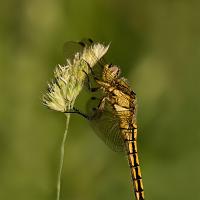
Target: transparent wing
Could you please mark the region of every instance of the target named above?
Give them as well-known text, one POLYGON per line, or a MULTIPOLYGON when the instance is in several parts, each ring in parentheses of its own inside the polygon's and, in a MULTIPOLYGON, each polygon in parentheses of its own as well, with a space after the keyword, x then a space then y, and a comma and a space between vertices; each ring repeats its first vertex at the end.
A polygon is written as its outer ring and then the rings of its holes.
POLYGON ((89 46, 95 43, 90 39, 81 39, 83 40, 76 42, 78 41, 68 41, 64 43, 63 47, 63 51, 64 55, 66 58, 67 59, 73 59, 74 55, 78 52, 82 52, 84 48, 84 47, 89 46))
MULTIPOLYGON (((73 60, 74 56, 77 52, 82 53, 84 49, 84 47, 88 47, 96 43, 91 40, 92 39, 82 39, 82 40, 78 42, 74 41, 69 41, 64 43, 63 48, 63 53, 65 58, 68 59, 73 60)), ((100 59, 94 56, 96 55, 94 53, 92 60, 96 60, 96 64, 97 63, 92 69, 93 72, 97 78, 101 78, 102 72, 104 65, 106 62, 104 57, 100 59)), ((92 54, 91 55, 92 57, 92 54)))
POLYGON ((108 102, 106 102, 103 110, 98 110, 98 105, 100 101, 100 99, 90 99, 87 106, 88 114, 90 116, 91 116, 90 122, 92 127, 97 135, 113 150, 117 152, 123 152, 124 150, 124 143, 121 134, 120 126, 120 122, 117 114, 112 107, 108 102))
POLYGON ((70 41, 66 42, 65 42, 63 46, 63 53, 65 58, 68 59, 72 60, 73 59, 75 54, 78 52, 82 52, 84 48, 85 47, 78 42, 70 41))

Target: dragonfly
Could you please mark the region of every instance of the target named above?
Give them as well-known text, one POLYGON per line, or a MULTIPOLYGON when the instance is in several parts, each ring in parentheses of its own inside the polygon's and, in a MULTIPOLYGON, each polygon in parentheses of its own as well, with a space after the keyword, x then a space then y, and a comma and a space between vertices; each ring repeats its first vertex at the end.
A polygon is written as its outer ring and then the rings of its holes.
MULTIPOLYGON (((139 161, 138 155, 137 144, 137 128, 136 111, 137 106, 136 93, 133 91, 125 78, 121 77, 121 71, 119 66, 111 64, 106 64, 102 66, 102 63, 100 63, 101 73, 96 75, 92 68, 91 71, 91 75, 97 87, 91 87, 89 74, 86 79, 87 79, 89 91, 91 91, 93 94, 99 92, 98 95, 91 97, 87 104, 87 114, 81 112, 76 108, 70 113, 77 113, 88 119, 97 134, 109 147, 115 151, 121 152, 121 151, 126 153, 128 158, 128 162, 130 169, 134 190, 136 200, 144 200, 144 192, 143 183, 139 161)), ((78 47, 78 45, 82 48, 86 45, 93 43, 90 39, 89 42, 85 43, 82 41, 78 43, 67 43, 67 49, 70 45, 78 47)))

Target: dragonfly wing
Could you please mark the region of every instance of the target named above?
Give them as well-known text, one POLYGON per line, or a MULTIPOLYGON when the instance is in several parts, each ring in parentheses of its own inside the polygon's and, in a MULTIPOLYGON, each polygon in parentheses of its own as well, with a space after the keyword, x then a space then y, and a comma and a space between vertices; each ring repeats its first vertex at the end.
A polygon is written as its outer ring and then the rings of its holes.
POLYGON ((64 55, 66 58, 67 59, 73 59, 75 54, 78 52, 82 53, 84 48, 84 47, 89 46, 94 44, 94 42, 90 39, 82 39, 82 40, 78 42, 74 41, 68 41, 64 43, 63 47, 63 51, 64 55))
POLYGON ((120 122, 116 112, 108 102, 106 102, 106 103, 103 110, 98 110, 98 105, 100 100, 96 99, 96 100, 93 99, 88 102, 88 113, 91 117, 90 123, 96 134, 113 150, 117 152, 123 152, 124 150, 124 143, 121 134, 120 126, 120 122), (96 103, 93 102, 96 101, 96 103))
MULTIPOLYGON (((63 46, 63 53, 65 58, 71 60, 73 60, 76 53, 79 52, 81 54, 83 51, 85 47, 89 47, 95 44, 97 42, 94 42, 90 39, 82 39, 82 40, 78 42, 72 41, 65 42, 63 46)), ((94 53, 92 60, 96 60, 96 64, 93 68, 95 74, 98 78, 98 74, 102 74, 98 71, 100 71, 102 72, 104 64, 105 64, 105 59, 104 57, 100 59, 94 56, 96 55, 94 53)), ((92 56, 92 55, 93 54, 89 55, 92 56)))
POLYGON ((63 46, 63 53, 66 59, 74 60, 73 59, 74 57, 77 52, 82 52, 84 48, 85 47, 78 42, 70 41, 67 42, 65 42, 63 46))

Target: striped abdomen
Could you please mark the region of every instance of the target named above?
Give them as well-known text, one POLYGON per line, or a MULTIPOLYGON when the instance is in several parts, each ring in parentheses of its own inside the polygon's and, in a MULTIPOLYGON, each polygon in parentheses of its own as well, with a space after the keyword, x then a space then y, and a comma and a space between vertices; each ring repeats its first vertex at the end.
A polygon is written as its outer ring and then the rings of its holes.
POLYGON ((131 174, 133 182, 134 189, 136 200, 144 200, 144 194, 142 178, 141 173, 138 156, 137 148, 137 144, 136 140, 137 136, 137 128, 133 128, 132 130, 130 129, 125 130, 127 129, 122 130, 124 138, 126 149, 128 157, 129 164, 131 172, 131 174))

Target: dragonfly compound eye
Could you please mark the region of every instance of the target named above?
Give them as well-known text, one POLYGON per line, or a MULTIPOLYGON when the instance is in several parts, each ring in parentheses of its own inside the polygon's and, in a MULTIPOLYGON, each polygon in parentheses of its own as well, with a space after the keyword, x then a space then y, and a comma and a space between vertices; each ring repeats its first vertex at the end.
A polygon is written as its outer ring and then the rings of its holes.
POLYGON ((120 75, 120 70, 118 66, 114 65, 108 69, 111 71, 111 72, 114 77, 115 75, 115 77, 120 75))

